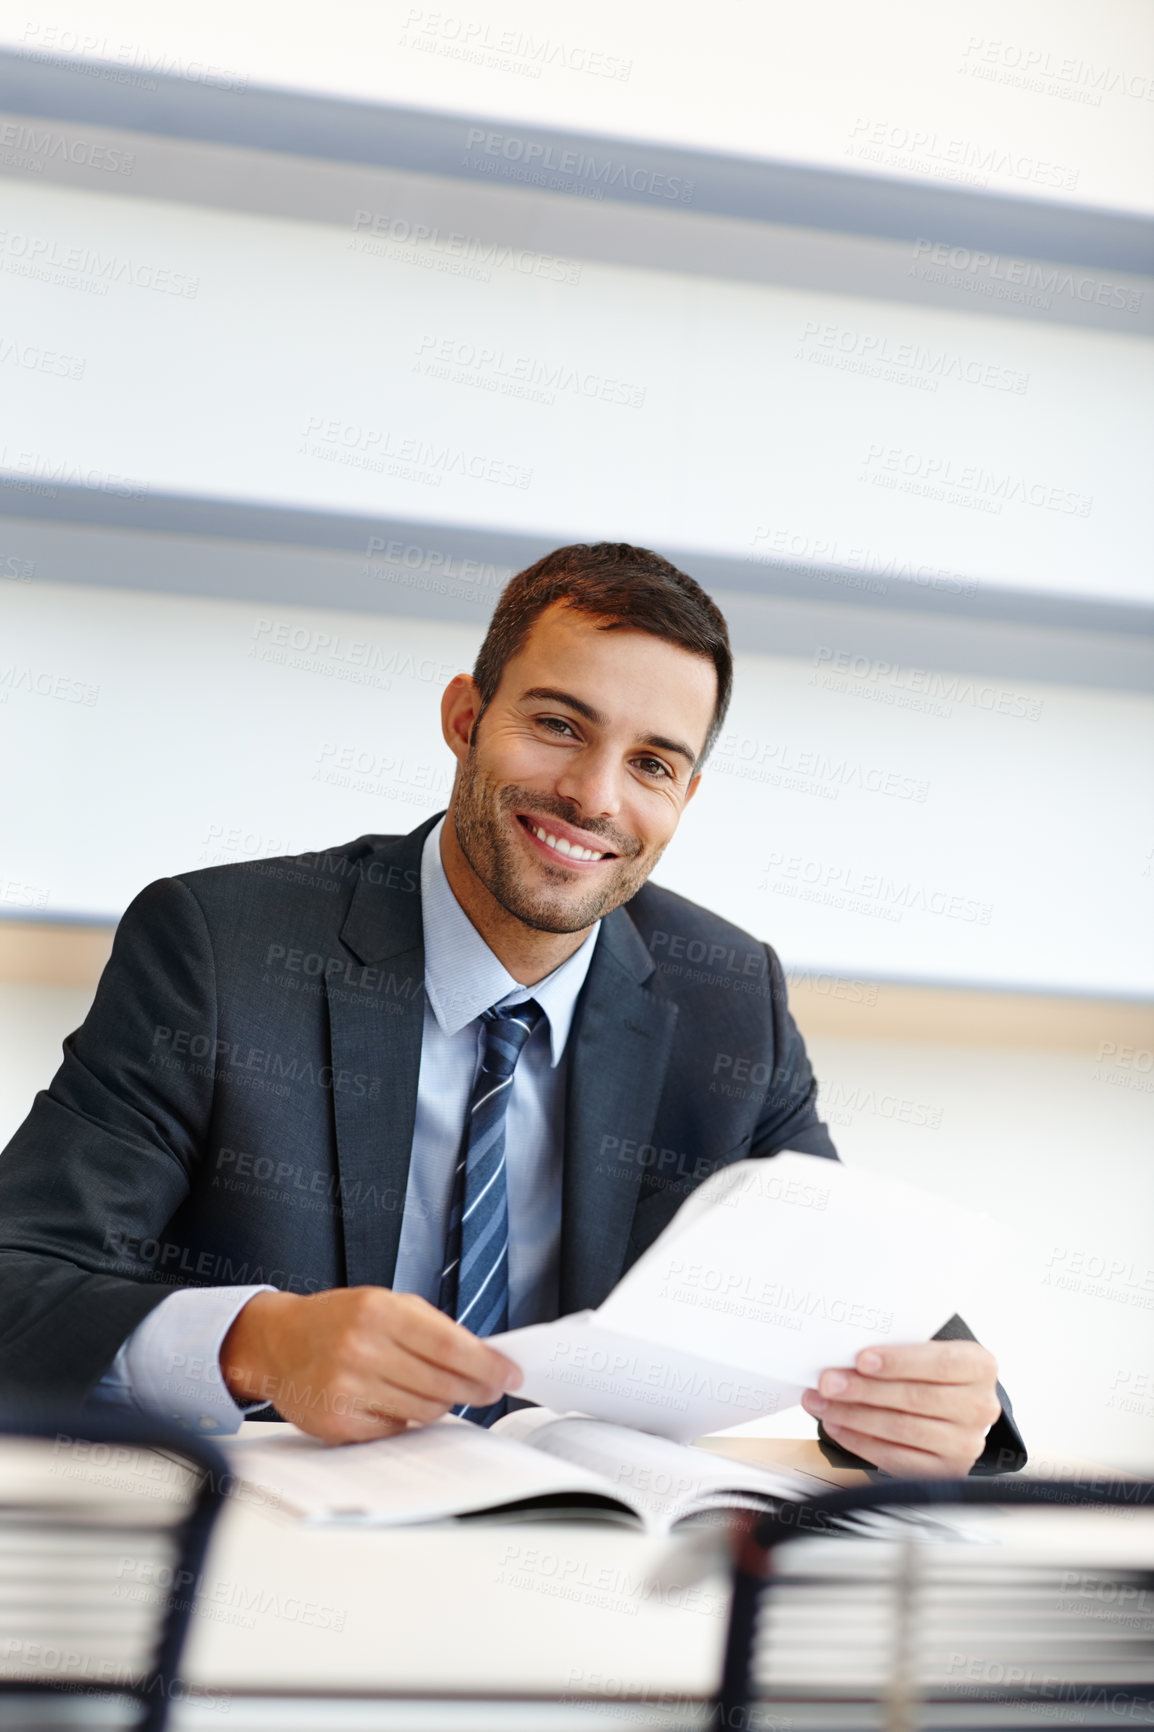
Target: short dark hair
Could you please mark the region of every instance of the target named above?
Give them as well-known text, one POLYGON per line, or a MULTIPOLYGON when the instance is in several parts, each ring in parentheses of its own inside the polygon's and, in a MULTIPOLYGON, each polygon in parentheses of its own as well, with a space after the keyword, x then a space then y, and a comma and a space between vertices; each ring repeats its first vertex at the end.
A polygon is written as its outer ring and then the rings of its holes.
POLYGON ((732 657, 725 618, 696 581, 648 548, 604 542, 562 546, 510 579, 498 602, 472 672, 482 698, 482 715, 495 695, 506 664, 523 647, 534 621, 557 601, 598 620, 604 630, 629 628, 644 631, 698 655, 712 659, 717 673, 717 696, 711 725, 695 769, 699 769, 715 743, 729 704, 732 687, 732 657))

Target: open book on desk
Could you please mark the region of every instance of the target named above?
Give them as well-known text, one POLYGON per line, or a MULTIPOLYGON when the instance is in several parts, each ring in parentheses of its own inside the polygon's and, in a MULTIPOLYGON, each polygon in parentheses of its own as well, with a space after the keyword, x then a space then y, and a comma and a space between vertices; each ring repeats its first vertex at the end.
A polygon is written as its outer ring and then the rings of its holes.
POLYGON ((290 1427, 254 1423, 223 1445, 235 1476, 259 1493, 265 1506, 309 1523, 389 1527, 486 1514, 550 1518, 572 1514, 619 1520, 661 1534, 690 1519, 743 1508, 765 1510, 830 1489, 826 1482, 802 1472, 764 1470, 703 1450, 599 1421, 527 1408, 510 1413, 487 1430, 451 1416, 390 1438, 330 1447, 290 1427))

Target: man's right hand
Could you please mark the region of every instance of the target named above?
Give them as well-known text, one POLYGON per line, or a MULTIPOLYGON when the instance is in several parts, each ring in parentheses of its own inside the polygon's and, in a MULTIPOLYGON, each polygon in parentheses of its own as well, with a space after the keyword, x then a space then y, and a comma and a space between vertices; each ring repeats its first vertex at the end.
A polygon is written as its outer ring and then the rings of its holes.
POLYGON ((235 1319, 220 1349, 220 1366, 226 1385, 235 1400, 270 1402, 284 1419, 328 1443, 364 1441, 398 1433, 410 1422, 430 1423, 458 1404, 488 1405, 521 1384, 521 1373, 510 1360, 418 1296, 374 1286, 358 1286, 307 1295, 264 1291, 248 1301, 235 1319))

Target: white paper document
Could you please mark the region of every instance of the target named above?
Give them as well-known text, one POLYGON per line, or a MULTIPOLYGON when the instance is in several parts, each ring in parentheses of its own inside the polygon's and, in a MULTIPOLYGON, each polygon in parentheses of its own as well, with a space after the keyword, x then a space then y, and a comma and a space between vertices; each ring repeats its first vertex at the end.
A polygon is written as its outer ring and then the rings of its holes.
POLYGON ((768 1159, 738 1162, 711 1177, 692 1193, 673 1220, 597 1309, 491 1338, 525 1373, 518 1395, 559 1412, 577 1412, 683 1441, 794 1406, 825 1368, 850 1366, 865 1346, 925 1342, 993 1278, 1001 1235, 989 1220, 898 1181, 816 1157, 787 1152, 768 1159))

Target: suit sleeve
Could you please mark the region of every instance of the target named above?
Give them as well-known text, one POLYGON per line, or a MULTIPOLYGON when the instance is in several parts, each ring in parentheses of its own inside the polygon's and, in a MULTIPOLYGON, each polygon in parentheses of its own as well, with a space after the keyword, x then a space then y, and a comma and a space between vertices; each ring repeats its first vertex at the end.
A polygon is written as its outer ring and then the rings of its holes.
POLYGON ((62 1065, 0 1157, 0 1395, 76 1401, 84 1398, 108 1368, 122 1342, 173 1287, 132 1278, 142 1263, 128 1255, 128 1241, 158 1241, 154 1266, 163 1272, 163 1229, 189 1191, 192 1171, 201 1154, 211 1114, 216 1033, 216 991, 213 955, 204 916, 192 892, 177 879, 164 879, 145 888, 124 913, 90 1011, 82 1026, 64 1040, 62 1065))
POLYGON ((766 1156, 789 1150, 837 1160, 837 1154, 827 1128, 818 1115, 817 1102, 818 1087, 805 1048, 805 1044, 789 1010, 785 976, 776 953, 766 945, 773 1042, 773 1068, 760 1115, 751 1142, 749 1157, 766 1156))

